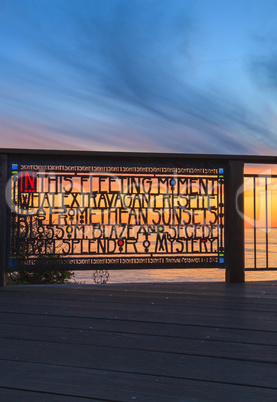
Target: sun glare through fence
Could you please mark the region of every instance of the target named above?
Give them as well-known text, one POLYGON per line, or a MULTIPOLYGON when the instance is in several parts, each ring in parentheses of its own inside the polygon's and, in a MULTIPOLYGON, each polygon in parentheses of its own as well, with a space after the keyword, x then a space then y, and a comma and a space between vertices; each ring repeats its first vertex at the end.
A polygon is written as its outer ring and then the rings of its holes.
POLYGON ((246 269, 268 269, 277 267, 277 188, 277 165, 255 165, 247 164, 245 167, 245 190, 244 194, 245 216, 244 220, 245 224, 245 262, 246 269))

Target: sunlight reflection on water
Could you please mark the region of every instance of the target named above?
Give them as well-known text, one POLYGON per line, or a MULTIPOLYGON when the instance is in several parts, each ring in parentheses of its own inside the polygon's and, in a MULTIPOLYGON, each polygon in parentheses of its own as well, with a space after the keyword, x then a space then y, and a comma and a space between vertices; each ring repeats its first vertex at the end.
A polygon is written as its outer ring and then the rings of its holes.
MULTIPOLYGON (((110 270, 108 284, 129 283, 159 283, 166 282, 170 283, 179 282, 221 282, 225 281, 225 269, 165 269, 161 270, 153 269, 141 269, 137 270, 110 270)), ((277 271, 269 272, 251 272, 246 272, 246 281, 277 280, 277 271)), ((88 284, 94 284, 93 275, 93 271, 79 271, 75 273, 75 281, 82 282, 88 284)))
MULTIPOLYGON (((134 270, 110 270, 108 284, 117 283, 129 283, 136 282, 134 283, 153 282, 157 283, 160 282, 183 282, 206 281, 224 281, 225 270, 213 269, 161 269, 163 270, 155 269, 138 269, 134 270)), ((75 273, 75 279, 78 281, 88 283, 94 283, 93 276, 93 271, 80 271, 75 273)))
MULTIPOLYGON (((179 282, 221 282, 225 281, 225 269, 196 269, 156 269, 116 270, 109 270, 108 284, 129 283, 159 283, 166 282, 170 283, 179 282)), ((246 271, 245 275, 246 281, 277 280, 277 271, 260 271, 256 272, 250 271, 246 271)), ((246 229, 245 233, 246 267, 249 267, 253 265, 253 229, 246 229)), ((257 256, 257 266, 262 266, 264 262, 265 243, 263 237, 265 232, 261 232, 257 234, 257 247, 258 251, 257 256)), ((93 275, 94 271, 75 271, 75 278, 76 281, 88 284, 94 284, 93 275)), ((273 265, 276 260, 277 229, 275 228, 271 230, 270 239, 270 243, 273 247, 268 258, 273 265)))

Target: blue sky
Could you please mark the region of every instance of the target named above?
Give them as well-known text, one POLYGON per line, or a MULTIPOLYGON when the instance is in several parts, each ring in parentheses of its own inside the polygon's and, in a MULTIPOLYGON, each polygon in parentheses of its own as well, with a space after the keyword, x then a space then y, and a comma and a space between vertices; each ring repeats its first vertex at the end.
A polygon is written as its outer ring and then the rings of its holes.
POLYGON ((45 0, 0 0, 0 133, 1 147, 130 151, 250 154, 276 154, 277 147, 277 0, 45 0))

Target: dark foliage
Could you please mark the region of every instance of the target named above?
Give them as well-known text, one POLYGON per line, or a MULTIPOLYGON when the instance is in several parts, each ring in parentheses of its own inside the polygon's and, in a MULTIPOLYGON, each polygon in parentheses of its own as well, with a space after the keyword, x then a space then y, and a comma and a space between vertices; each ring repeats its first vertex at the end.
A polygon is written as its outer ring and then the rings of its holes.
POLYGON ((7 278, 7 284, 10 285, 38 284, 65 284, 71 282, 74 277, 74 271, 40 271, 30 272, 22 271, 18 272, 8 273, 7 278))

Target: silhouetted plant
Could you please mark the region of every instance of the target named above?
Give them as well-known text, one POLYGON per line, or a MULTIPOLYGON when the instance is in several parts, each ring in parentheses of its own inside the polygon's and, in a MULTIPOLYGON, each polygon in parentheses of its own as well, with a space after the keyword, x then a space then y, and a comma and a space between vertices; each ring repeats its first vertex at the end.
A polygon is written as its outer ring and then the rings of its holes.
MULTIPOLYGON (((75 275, 73 271, 66 270, 64 271, 55 270, 49 271, 42 271, 38 270, 30 272, 28 271, 21 271, 11 272, 7 274, 7 284, 10 285, 38 284, 65 284, 74 281, 74 277, 75 275)), ((26 248, 27 246, 25 242, 21 241, 19 248, 18 262, 20 263, 22 261, 26 258, 26 248)), ((46 258, 50 257, 53 258, 53 256, 41 255, 39 257, 46 258)), ((35 227, 37 231, 38 226, 36 221, 35 227)))
POLYGON ((7 273, 7 284, 10 285, 38 284, 65 284, 71 282, 74 277, 74 271, 37 271, 33 272, 21 271, 16 272, 7 273))

